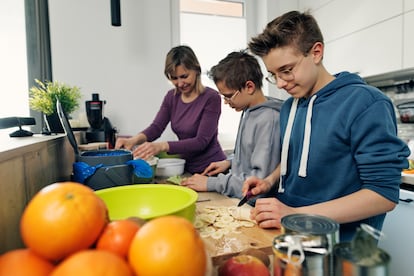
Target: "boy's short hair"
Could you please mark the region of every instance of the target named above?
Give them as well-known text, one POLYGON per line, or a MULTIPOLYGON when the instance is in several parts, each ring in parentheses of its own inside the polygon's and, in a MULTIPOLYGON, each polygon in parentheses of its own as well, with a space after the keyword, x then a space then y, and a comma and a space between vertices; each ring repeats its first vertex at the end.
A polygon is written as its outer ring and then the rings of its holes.
POLYGON ((261 57, 265 56, 273 49, 288 46, 292 46, 305 55, 310 51, 313 45, 317 42, 324 42, 322 34, 315 18, 308 12, 301 13, 297 11, 292 11, 278 17, 272 21, 268 23, 263 32, 250 40, 248 46, 252 53, 261 57))
POLYGON ((255 84, 258 89, 261 89, 263 82, 263 74, 261 68, 257 59, 243 50, 244 51, 232 52, 229 54, 216 65, 211 68, 208 72, 208 76, 216 83, 223 81, 228 88, 238 90, 244 88, 247 81, 251 81, 255 84))

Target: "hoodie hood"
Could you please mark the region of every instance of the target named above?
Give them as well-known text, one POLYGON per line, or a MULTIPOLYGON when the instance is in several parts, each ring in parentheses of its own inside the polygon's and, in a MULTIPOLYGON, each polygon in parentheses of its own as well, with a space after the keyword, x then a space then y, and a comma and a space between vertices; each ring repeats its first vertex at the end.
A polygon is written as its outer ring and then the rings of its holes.
POLYGON ((322 102, 329 97, 338 90, 351 85, 364 85, 366 84, 364 80, 358 75, 347 72, 342 72, 334 75, 335 79, 329 83, 314 95, 317 95, 319 99, 318 100, 315 104, 319 104, 317 103, 322 102))
POLYGON ((271 97, 266 96, 267 101, 252 107, 247 108, 243 110, 239 124, 239 129, 238 134, 236 138, 235 149, 237 149, 240 145, 240 134, 250 128, 250 132, 254 129, 254 125, 257 120, 265 120, 268 118, 265 116, 274 116, 268 114, 273 114, 275 111, 278 115, 280 112, 284 101, 271 97), (262 110, 264 109, 272 109, 274 112, 268 112, 264 113, 262 110))
POLYGON ((265 101, 265 102, 246 109, 246 110, 244 111, 253 112, 258 109, 265 108, 269 108, 273 109, 277 111, 280 111, 283 104, 283 102, 282 100, 267 96, 266 97, 267 101, 265 101))

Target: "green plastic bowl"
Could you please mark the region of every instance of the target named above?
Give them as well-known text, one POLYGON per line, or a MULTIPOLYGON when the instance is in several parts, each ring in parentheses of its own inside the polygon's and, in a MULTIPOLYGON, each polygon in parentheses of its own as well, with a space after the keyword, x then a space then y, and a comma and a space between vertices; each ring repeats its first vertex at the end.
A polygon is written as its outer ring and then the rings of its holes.
POLYGON ((178 154, 169 154, 166 152, 160 152, 160 153, 156 155, 159 159, 168 158, 180 158, 182 157, 178 154))
POLYGON ((154 218, 169 215, 175 215, 183 217, 193 222, 195 217, 196 202, 199 195, 195 191, 186 187, 166 184, 141 184, 137 185, 127 185, 108 188, 94 191, 106 203, 109 213, 110 220, 124 219, 130 217, 138 217, 146 220, 150 220, 154 218))

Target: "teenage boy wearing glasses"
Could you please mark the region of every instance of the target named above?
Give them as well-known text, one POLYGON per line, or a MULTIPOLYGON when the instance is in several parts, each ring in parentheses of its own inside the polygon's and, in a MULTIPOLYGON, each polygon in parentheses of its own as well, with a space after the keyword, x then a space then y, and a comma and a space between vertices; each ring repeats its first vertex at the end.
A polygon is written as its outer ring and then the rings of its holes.
POLYGON ((280 114, 282 145, 281 163, 274 172, 264 179, 250 178, 244 183, 243 190, 244 195, 249 189, 255 195, 267 192, 273 186, 278 186, 278 192, 271 198, 262 198, 257 200, 251 216, 263 228, 280 227, 281 218, 289 214, 300 213, 323 215, 340 223, 341 242, 352 239, 357 227, 362 223, 367 223, 380 231, 386 214, 398 204, 402 169, 408 167, 409 148, 397 136, 396 118, 392 102, 379 90, 366 84, 358 75, 347 72, 331 75, 323 65, 324 44, 323 37, 316 21, 310 14, 291 11, 269 22, 264 31, 249 42, 249 47, 252 52, 262 58, 269 73, 268 80, 293 96, 285 101, 280 114))
POLYGON ((215 191, 231 197, 242 198, 242 185, 248 176, 264 177, 271 173, 280 161, 280 141, 279 113, 283 101, 264 96, 262 89, 263 74, 257 59, 244 51, 230 53, 209 71, 209 75, 215 83, 225 102, 232 108, 242 112, 235 144, 234 156, 232 160, 226 160, 211 163, 201 174, 195 174, 180 184, 198 191, 215 191), (229 172, 224 174, 230 168, 229 172))

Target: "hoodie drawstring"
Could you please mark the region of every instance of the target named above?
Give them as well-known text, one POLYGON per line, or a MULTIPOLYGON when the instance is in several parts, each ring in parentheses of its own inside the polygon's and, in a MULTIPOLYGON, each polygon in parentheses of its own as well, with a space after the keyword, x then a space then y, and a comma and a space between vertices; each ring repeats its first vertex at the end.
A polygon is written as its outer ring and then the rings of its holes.
MULTIPOLYGON (((284 137, 282 146, 280 179, 278 191, 280 193, 284 192, 283 182, 282 181, 284 175, 285 177, 287 170, 287 162, 289 147, 289 143, 293 126, 293 123, 296 113, 299 99, 295 98, 292 104, 284 137)), ((311 129, 311 121, 313 109, 313 104, 317 96, 315 95, 310 99, 309 103, 306 116, 302 151, 299 170, 298 175, 302 177, 306 177, 307 173, 307 165, 309 152, 311 129)))
POLYGON ((282 144, 281 162, 281 166, 280 179, 278 191, 279 193, 283 193, 284 191, 282 180, 283 176, 286 175, 287 167, 287 161, 289 146, 290 137, 294 119, 296 112, 299 99, 295 98, 292 103, 291 109, 289 115, 288 121, 285 133, 282 144))
POLYGON ((306 117, 305 128, 302 151, 298 175, 302 177, 306 177, 307 175, 307 166, 309 151, 310 142, 311 128, 311 121, 313 109, 313 104, 317 96, 315 94, 310 100, 307 111, 306 117))

